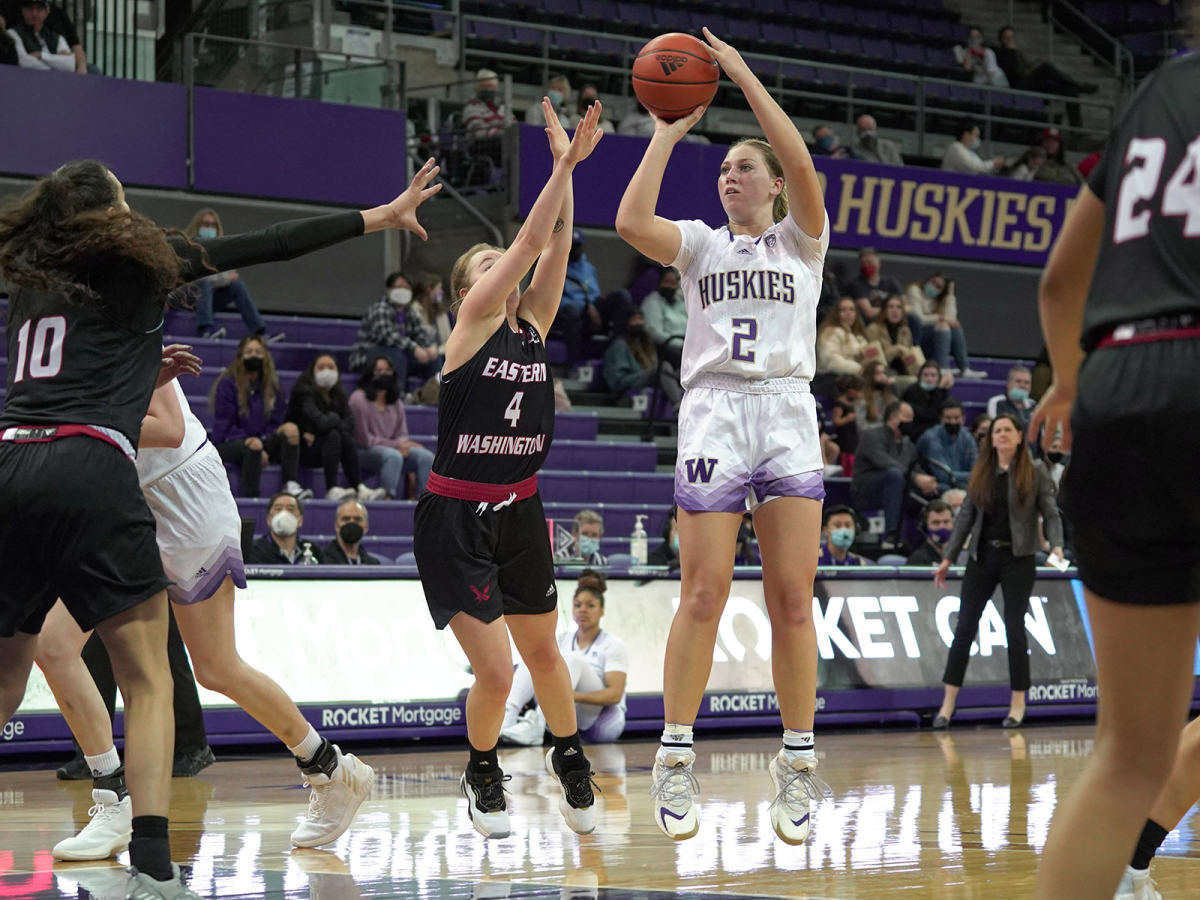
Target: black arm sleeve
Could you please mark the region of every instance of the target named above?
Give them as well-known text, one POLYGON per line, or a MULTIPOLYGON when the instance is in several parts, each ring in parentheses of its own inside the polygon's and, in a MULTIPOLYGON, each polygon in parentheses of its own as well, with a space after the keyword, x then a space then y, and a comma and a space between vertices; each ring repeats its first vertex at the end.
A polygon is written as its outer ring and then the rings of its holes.
POLYGON ((183 277, 186 282, 219 271, 224 271, 254 264, 289 260, 364 234, 364 220, 358 211, 345 212, 277 223, 264 229, 216 238, 194 239, 190 244, 176 237, 171 243, 183 262, 183 277))

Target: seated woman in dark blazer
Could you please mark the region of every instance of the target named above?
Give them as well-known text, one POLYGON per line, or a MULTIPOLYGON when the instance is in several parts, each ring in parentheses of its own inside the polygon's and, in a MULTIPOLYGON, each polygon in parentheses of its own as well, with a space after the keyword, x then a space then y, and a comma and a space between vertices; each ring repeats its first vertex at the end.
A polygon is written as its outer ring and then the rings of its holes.
POLYGON ((1036 576, 1035 555, 1039 548, 1038 514, 1055 555, 1061 556, 1063 539, 1053 480, 1043 464, 1032 459, 1020 424, 1013 415, 1000 414, 992 422, 969 481, 967 495, 955 521, 954 529, 935 575, 935 583, 943 587, 949 567, 970 536, 969 556, 960 591, 960 611, 943 678, 944 698, 933 727, 948 728, 982 614, 997 585, 1003 587, 1003 610, 1012 692, 1009 712, 1002 725, 1015 728, 1023 722, 1030 677, 1024 618, 1036 576))

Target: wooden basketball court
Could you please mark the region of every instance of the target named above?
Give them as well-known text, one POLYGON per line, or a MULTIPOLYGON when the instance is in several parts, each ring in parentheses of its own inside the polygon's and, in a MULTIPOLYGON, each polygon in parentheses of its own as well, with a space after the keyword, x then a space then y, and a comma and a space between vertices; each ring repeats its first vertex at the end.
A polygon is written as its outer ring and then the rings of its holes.
MULTIPOLYGON (((766 766, 778 743, 771 737, 703 739, 695 772, 703 790, 700 834, 676 845, 662 836, 651 821, 648 792, 654 741, 588 747, 601 789, 600 824, 595 834, 580 838, 566 829, 558 812, 554 784, 543 768, 544 750, 503 749, 500 762, 509 774, 514 835, 488 843, 470 827, 458 786, 465 752, 412 752, 363 756, 378 772, 376 787, 350 831, 329 851, 291 850, 287 839, 308 799, 295 766, 286 755, 221 760, 195 778, 173 781, 172 857, 191 867, 189 884, 201 896, 223 897, 606 898, 732 896, 884 900, 888 898, 1012 898, 1029 896, 1056 801, 1075 779, 1091 746, 1091 726, 1055 726, 1006 733, 997 728, 964 728, 945 734, 893 731, 819 736, 820 773, 834 789, 834 799, 816 807, 814 833, 804 847, 790 847, 777 840, 767 818, 771 789, 766 766)), ((0 897, 123 897, 123 876, 116 864, 54 863, 48 850, 87 821, 90 784, 57 782, 52 769, 0 772, 0 897)), ((1163 898, 1200 897, 1200 822, 1194 810, 1168 839, 1152 869, 1163 898)))

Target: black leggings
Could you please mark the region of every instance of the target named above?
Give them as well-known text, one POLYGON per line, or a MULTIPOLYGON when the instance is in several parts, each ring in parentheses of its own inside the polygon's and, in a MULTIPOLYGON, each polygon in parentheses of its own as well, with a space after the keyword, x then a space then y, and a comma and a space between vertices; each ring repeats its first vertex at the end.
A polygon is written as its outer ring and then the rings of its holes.
POLYGON ((334 430, 315 438, 311 447, 301 441, 300 458, 301 464, 307 467, 322 467, 324 471, 326 490, 336 486, 339 463, 345 472, 350 488, 356 488, 362 481, 358 450, 352 437, 338 430, 334 430))
MULTIPOLYGON (((247 497, 254 498, 259 496, 262 465, 261 451, 251 451, 246 445, 244 439, 237 439, 220 444, 217 449, 222 461, 241 465, 241 480, 240 495, 247 497)), ((290 443, 280 432, 274 432, 262 438, 263 448, 267 453, 270 461, 280 463, 282 471, 281 476, 283 485, 298 478, 300 446, 290 443)))
POLYGON ((1026 691, 1030 686, 1030 671, 1024 618, 1036 576, 1035 556, 1013 557, 1010 548, 985 546, 980 549, 979 559, 970 558, 962 581, 959 614, 942 681, 946 685, 961 686, 970 655, 970 647, 977 634, 980 617, 998 584, 1003 588, 1003 615, 1008 651, 1010 682, 1013 691, 1026 691))

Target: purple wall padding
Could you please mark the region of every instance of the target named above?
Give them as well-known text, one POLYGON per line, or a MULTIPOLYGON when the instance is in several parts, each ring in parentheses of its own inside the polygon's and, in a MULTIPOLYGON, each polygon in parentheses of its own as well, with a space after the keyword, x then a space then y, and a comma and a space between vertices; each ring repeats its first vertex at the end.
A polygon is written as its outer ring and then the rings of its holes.
POLYGON ((73 158, 96 158, 105 162, 122 181, 132 184, 180 189, 187 188, 186 92, 184 86, 30 70, 0 65, 0 94, 3 98, 5 126, 0 141, 0 173, 19 175, 44 175, 73 158))
POLYGON ((227 92, 204 88, 195 88, 195 190, 352 205, 376 205, 392 199, 406 187, 404 160, 405 118, 402 112, 227 92))

